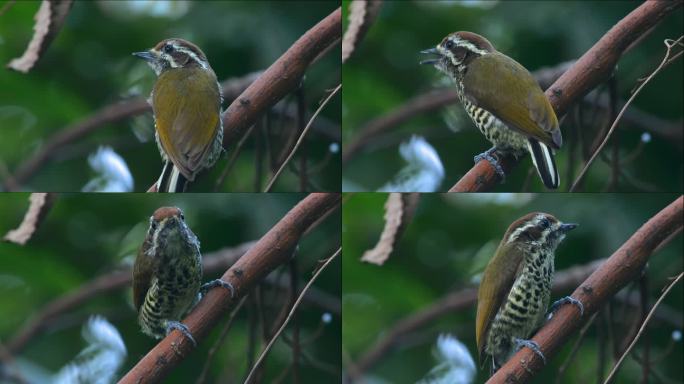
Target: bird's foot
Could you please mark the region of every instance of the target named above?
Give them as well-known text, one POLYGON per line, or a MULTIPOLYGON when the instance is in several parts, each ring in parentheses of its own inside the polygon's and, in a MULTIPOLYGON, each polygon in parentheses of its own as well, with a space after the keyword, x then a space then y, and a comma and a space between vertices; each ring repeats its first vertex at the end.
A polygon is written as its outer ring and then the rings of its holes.
POLYGON ((231 294, 231 298, 235 298, 235 289, 233 285, 220 279, 215 279, 205 284, 200 287, 200 292, 203 297, 209 290, 210 290, 216 287, 222 287, 229 290, 231 294))
POLYGON ((580 317, 582 317, 584 312, 584 308, 582 303, 578 300, 570 296, 565 297, 558 300, 552 304, 550 310, 547 320, 552 318, 556 311, 564 304, 570 303, 576 305, 580 311, 580 317))
POLYGON ((474 159, 475 165, 482 160, 488 161, 494 168, 497 174, 501 179, 502 183, 505 179, 505 173, 502 167, 497 159, 493 154, 497 151, 497 147, 493 147, 480 154, 475 156, 474 159))
POLYGON ((167 335, 173 331, 174 329, 177 330, 187 337, 196 348, 197 344, 186 325, 182 323, 177 321, 167 320, 166 323, 166 333, 167 335))
POLYGON ((529 348, 542 359, 543 363, 546 364, 546 359, 539 346, 537 343, 531 340, 527 340, 515 338, 514 341, 516 346, 516 350, 520 350, 524 347, 528 347, 529 348))

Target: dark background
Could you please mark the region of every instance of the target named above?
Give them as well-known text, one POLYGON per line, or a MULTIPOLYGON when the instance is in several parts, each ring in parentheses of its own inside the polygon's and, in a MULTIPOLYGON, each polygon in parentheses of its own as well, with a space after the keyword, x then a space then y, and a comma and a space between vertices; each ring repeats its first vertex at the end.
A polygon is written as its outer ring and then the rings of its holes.
MULTIPOLYGON (((348 195, 343 205, 343 353, 355 361, 402 319, 433 304, 447 294, 477 285, 478 277, 493 254, 507 228, 513 221, 530 212, 539 211, 551 213, 561 221, 578 223, 579 227, 569 233, 556 251, 555 266, 557 271, 610 256, 646 221, 678 197, 670 194, 581 194, 577 195, 529 194, 423 194, 413 219, 387 262, 381 267, 358 261, 364 251, 375 246, 383 226, 383 208, 387 194, 358 193, 348 195)), ((431 352, 439 333, 451 333, 467 346, 476 363, 475 322, 476 310, 474 306, 457 313, 450 313, 402 337, 398 346, 383 356, 366 375, 388 382, 415 382, 437 364, 431 352)), ((673 331, 681 331, 684 290, 680 281, 672 290, 657 310, 669 307, 675 325, 654 319, 649 323, 647 332, 633 349, 641 357, 645 338, 649 339, 651 359, 665 356, 650 366, 653 373, 648 382, 659 383, 682 382, 684 371, 681 363, 684 353, 681 340, 671 348, 673 331)), ((611 343, 597 337, 597 324, 605 338, 607 331, 605 317, 599 315, 591 327, 570 367, 563 377, 562 383, 596 383, 599 342, 610 352, 611 343)), ((680 234, 666 247, 651 257, 647 270, 650 308, 673 276, 682 271, 682 238, 680 234)), ((613 301, 612 335, 621 342, 639 316, 639 309, 613 301)), ((553 383, 577 338, 576 332, 560 351, 534 379, 533 383, 553 383)), ((620 383, 641 382, 641 365, 628 355, 613 382, 620 383)), ((615 362, 608 351, 605 376, 615 362)), ((638 284, 629 286, 634 297, 639 297, 638 284)), ((484 382, 488 370, 479 371, 478 382, 484 382)), ((554 302, 561 296, 551 295, 554 302)))
MULTIPOLYGON (((196 43, 206 54, 219 80, 244 76, 255 71, 266 69, 304 33, 340 5, 334 1, 298 2, 272 2, 194 1, 159 3, 104 1, 91 2, 77 1, 73 6, 64 26, 45 54, 29 74, 22 74, 3 68, 0 73, 0 163, 11 173, 49 138, 65 127, 106 106, 134 96, 149 97, 155 78, 154 73, 143 61, 132 56, 132 52, 146 50, 167 37, 181 37, 196 43)), ((161 162, 154 138, 154 127, 151 112, 118 123, 106 125, 60 150, 22 189, 45 191, 79 191, 94 174, 88 166, 87 157, 101 145, 111 145, 125 160, 134 176, 134 191, 145 191, 159 177, 161 162)), ((303 146, 297 153, 306 153, 308 165, 311 170, 309 190, 339 190, 340 170, 339 151, 330 153, 330 144, 339 143, 340 97, 333 97, 314 125, 324 125, 331 135, 315 129, 309 132, 303 146)), ((39 1, 18 1, 0 19, 0 63, 5 64, 22 54, 33 33, 34 15, 39 7, 39 1)), ((323 98, 340 82, 340 44, 307 71, 303 89, 307 110, 307 122, 323 98)), ((250 192, 256 189, 256 136, 264 148, 265 132, 259 128, 248 138, 238 159, 220 191, 250 192)), ((229 143, 228 151, 211 171, 202 173, 190 191, 211 192, 237 143, 229 143)), ((277 154, 281 153, 286 138, 298 130, 291 119, 282 120, 276 116, 271 121, 271 145, 277 154)), ((275 184, 275 191, 300 191, 299 178, 290 166, 275 184)), ((259 176, 261 190, 272 175, 264 156, 264 170, 259 176)), ((296 99, 289 95, 286 103, 295 110, 296 99)), ((296 154, 291 163, 300 164, 296 154)), ((7 178, 4 171, 0 179, 7 178)))
MULTIPOLYGON (((402 2, 385 2, 378 17, 363 41, 343 67, 343 143, 348 145, 366 122, 386 114, 415 97, 441 86, 452 87, 452 83, 432 67, 417 64, 425 58, 419 51, 433 47, 452 31, 471 31, 483 35, 499 50, 519 62, 531 71, 579 58, 615 24, 642 2, 588 1, 488 1, 456 2, 406 1, 402 2)), ((405 164, 398 152, 399 143, 408 140, 412 134, 422 135, 435 147, 445 166, 446 176, 440 190, 446 191, 473 166, 473 156, 491 147, 458 104, 431 113, 418 115, 371 141, 369 147, 344 164, 344 191, 375 190, 387 182, 405 164)), ((683 178, 681 133, 674 143, 652 133, 652 141, 637 151, 644 128, 620 122, 617 131, 621 160, 636 153, 634 159, 622 166, 624 174, 617 185, 609 186, 610 168, 605 156, 599 156, 590 168, 582 190, 596 192, 607 190, 622 191, 682 191, 683 178)), ((684 19, 681 8, 663 19, 642 42, 620 60, 615 73, 619 99, 626 101, 639 78, 645 77, 657 67, 665 53, 664 38, 676 39, 683 34, 684 19)), ((682 62, 680 58, 664 69, 642 90, 628 110, 636 109, 662 119, 657 125, 682 132, 682 62)), ((526 188, 525 179, 533 162, 527 157, 507 177, 505 184, 497 185, 495 191, 545 191, 535 172, 526 188)), ((572 182, 567 175, 569 149, 577 139, 578 124, 567 117, 561 128, 565 144, 556 157, 561 179, 560 191, 568 190, 572 182)), ((592 138, 608 124, 606 115, 585 107, 581 110, 584 118, 581 130, 584 138, 592 138)), ((578 158, 574 165, 575 178, 584 163, 578 158)), ((611 155, 610 141, 602 153, 611 155)), ((607 98, 607 87, 601 87, 603 96, 607 98)), ((570 114, 576 114, 575 108, 570 108, 570 114)))
MULTIPOLYGON (((152 194, 67 194, 59 196, 44 223, 25 246, 0 242, 0 340, 7 342, 34 315, 52 300, 77 289, 94 278, 131 265, 147 229, 150 217, 156 208, 172 204, 183 209, 187 224, 199 238, 203 254, 258 239, 300 200, 305 194, 190 194, 168 196, 152 194)), ((121 332, 128 354, 119 378, 158 342, 139 331, 131 296, 131 288, 103 294, 60 316, 48 325, 47 332, 32 339, 24 350, 14 357, 17 364, 30 362, 54 372, 72 359, 87 345, 80 335, 82 325, 91 314, 102 314, 121 332)), ((331 313, 332 321, 321 328, 321 317, 327 310, 304 301, 298 310, 297 321, 301 339, 312 339, 311 343, 302 346, 300 371, 303 383, 338 382, 340 369, 341 321, 339 313, 331 313)), ((208 382, 243 382, 246 373, 248 335, 250 322, 257 327, 257 341, 261 331, 253 304, 248 300, 238 314, 221 348, 211 361, 208 382)), ((302 240, 297 260, 300 290, 311 277, 320 260, 329 257, 340 245, 340 212, 335 212, 302 240)), ((165 381, 169 383, 194 383, 203 368, 209 350, 214 344, 226 320, 227 315, 165 381)), ((19 224, 28 205, 28 193, 0 194, 0 208, 4 219, 0 225, 0 233, 4 234, 19 224)), ((265 382, 272 382, 292 363, 292 350, 280 338, 265 360, 265 382)), ((270 326, 287 300, 287 289, 265 284, 261 290, 263 315, 270 326)), ((338 300, 341 288, 340 262, 338 258, 321 275, 311 288, 338 300)), ((282 267, 273 273, 288 281, 288 268, 282 267)), ((204 274, 204 282, 221 276, 204 274)), ((291 337, 293 328, 287 327, 283 335, 291 337)), ((257 354, 264 345, 257 344, 257 354)))

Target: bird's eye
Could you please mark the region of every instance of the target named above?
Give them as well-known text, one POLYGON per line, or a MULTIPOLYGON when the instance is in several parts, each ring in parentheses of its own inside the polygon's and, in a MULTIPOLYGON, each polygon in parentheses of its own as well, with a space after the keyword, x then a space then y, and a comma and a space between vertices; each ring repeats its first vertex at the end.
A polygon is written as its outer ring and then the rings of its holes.
POLYGON ((180 213, 180 219, 184 221, 184 214, 182 213, 180 213))
POLYGON ((164 46, 163 51, 166 53, 170 53, 174 51, 174 49, 172 45, 170 44, 168 44, 164 46))
POLYGON ((539 226, 543 229, 545 229, 549 227, 550 225, 550 223, 548 219, 546 218, 542 218, 539 223, 539 226))
POLYGON ((454 46, 454 42, 451 40, 447 40, 447 41, 444 46, 445 46, 446 49, 452 49, 454 46))
POLYGON ((150 220, 150 228, 152 231, 156 230, 158 224, 157 221, 153 220, 150 220))

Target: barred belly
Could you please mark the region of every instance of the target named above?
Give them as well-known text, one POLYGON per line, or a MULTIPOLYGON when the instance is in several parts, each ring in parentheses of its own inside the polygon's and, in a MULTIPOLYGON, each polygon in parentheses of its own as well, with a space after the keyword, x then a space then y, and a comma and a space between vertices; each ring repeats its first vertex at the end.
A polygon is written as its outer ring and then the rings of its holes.
POLYGON ((151 286, 147 293, 139 314, 139 322, 144 333, 156 338, 161 338, 166 336, 167 321, 181 321, 183 316, 189 312, 198 300, 202 273, 201 266, 199 258, 193 258, 184 262, 172 259, 174 263, 163 269, 158 278, 154 278, 151 286))
POLYGON ((553 256, 548 260, 536 257, 530 257, 518 278, 514 283, 509 294, 492 322, 487 338, 486 352, 492 356, 497 367, 506 362, 517 350, 513 339, 529 339, 534 331, 543 324, 550 297, 551 279, 553 272, 553 256))
POLYGON ((480 131, 494 146, 503 151, 508 152, 512 152, 517 155, 527 152, 527 138, 523 135, 511 129, 499 119, 489 112, 482 108, 476 106, 466 99, 462 99, 462 103, 467 113, 480 131))

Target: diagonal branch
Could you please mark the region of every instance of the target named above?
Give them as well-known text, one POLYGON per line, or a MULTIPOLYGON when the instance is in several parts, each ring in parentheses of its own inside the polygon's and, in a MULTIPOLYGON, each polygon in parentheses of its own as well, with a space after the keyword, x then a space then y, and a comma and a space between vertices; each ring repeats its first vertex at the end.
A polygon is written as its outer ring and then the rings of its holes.
MULTIPOLYGON (((552 85, 545 92, 557 116, 563 116, 571 105, 603 81, 608 79, 621 56, 643 35, 647 33, 664 18, 682 5, 682 0, 675 1, 646 1, 615 25, 567 71, 552 85)), ((499 178, 491 164, 487 161, 480 161, 460 180, 451 188, 449 192, 472 192, 489 190, 499 182, 499 178)), ((504 161, 504 169, 506 173, 517 163, 511 156, 505 156, 504 161)))
POLYGON ((338 42, 341 37, 341 10, 339 7, 304 34, 230 105, 224 113, 223 119, 224 129, 224 145, 232 142, 243 135, 246 130, 267 110, 283 97, 298 87, 307 68, 317 59, 319 55, 338 42))
MULTIPOLYGON (((375 343, 365 350, 355 362, 350 362, 346 372, 352 377, 356 377, 368 371, 377 365, 379 361, 400 344, 403 338, 411 333, 424 328, 433 322, 450 313, 458 313, 476 305, 477 297, 477 287, 467 287, 458 291, 450 293, 435 301, 429 305, 399 320, 387 330, 385 330, 375 343)), ((552 291, 553 296, 564 295, 578 286, 603 264, 608 259, 598 259, 583 265, 574 266, 557 272, 554 276, 552 291)), ((657 313, 658 319, 681 329, 681 316, 670 307, 657 313)), ((657 253, 682 232, 681 227, 660 242, 652 253, 657 253)), ((615 299, 631 306, 638 306, 631 296, 618 294, 615 299)))
MULTIPOLYGON (((111 104, 104 107, 76 122, 65 127, 46 140, 39 150, 21 164, 17 169, 14 176, 16 184, 20 185, 26 182, 60 150, 68 144, 82 138, 108 124, 116 123, 152 110, 144 98, 140 97, 111 104)), ((239 78, 231 78, 221 83, 224 99, 231 101, 241 94, 262 72, 254 72, 239 78)), ((11 189, 6 181, 4 187, 9 190, 11 189)))
MULTIPOLYGON (((555 314, 552 319, 543 326, 531 340, 537 343, 547 359, 551 358, 565 343, 575 331, 580 327, 615 294, 637 277, 645 266, 653 252, 660 244, 672 234, 680 230, 684 224, 684 196, 679 196, 676 200, 656 214, 638 230, 572 293, 572 297, 581 301, 584 306, 584 315, 580 318, 578 309, 571 305, 562 306, 555 314)), ((543 366, 541 359, 529 347, 518 351, 487 383, 507 383, 512 382, 521 383, 529 381, 543 366)))
MULTIPOLYGON (((341 36, 341 10, 338 8, 299 38, 283 55, 264 72, 252 73, 242 78, 228 80, 222 83, 224 99, 232 102, 223 115, 224 135, 224 147, 235 142, 260 115, 288 93, 297 88, 306 69, 337 43, 341 36)), ((55 152, 67 144, 85 136, 106 124, 113 123, 149 111, 150 107, 144 99, 136 98, 107 106, 87 117, 61 130, 47 141, 37 152, 19 166, 14 176, 17 185, 21 185, 29 179, 54 156, 55 152)), ((10 185, 5 181, 4 188, 9 189, 10 185)))
MULTIPOLYGON (((36 312, 29 321, 25 323, 7 343, 7 350, 14 355, 20 353, 30 341, 50 329, 52 323, 62 315, 79 307, 91 300, 102 295, 129 287, 132 279, 131 268, 123 270, 117 270, 97 277, 81 285, 77 290, 69 292, 55 299, 36 312)), ((224 248, 203 255, 203 270, 205 275, 212 275, 224 271, 232 265, 254 245, 257 241, 249 241, 238 245, 224 248)), ((338 298, 323 291, 312 289, 306 297, 307 302, 320 307, 332 313, 340 315, 341 311, 341 305, 338 298)), ((287 282, 274 276, 268 276, 265 282, 282 288, 287 282)))
MULTIPOLYGON (((230 309, 235 303, 270 272, 288 261, 292 254, 292 250, 297 244, 305 231, 326 213, 339 207, 341 195, 333 193, 312 193, 303 199, 276 224, 220 278, 235 287, 235 297, 231 298, 227 289, 214 289, 207 293, 188 316, 183 321, 197 341, 200 342, 230 309)), ((190 342, 178 332, 172 332, 162 340, 121 379, 120 384, 160 382, 176 366, 192 352, 193 348, 190 342)))
MULTIPOLYGON (((224 137, 223 139, 224 147, 242 137, 250 126, 254 124, 259 117, 287 94, 297 89, 308 67, 340 40, 341 36, 341 8, 339 7, 303 35, 238 97, 233 101, 223 114, 224 137)), ((156 191, 156 185, 152 185, 148 191, 156 191)))

